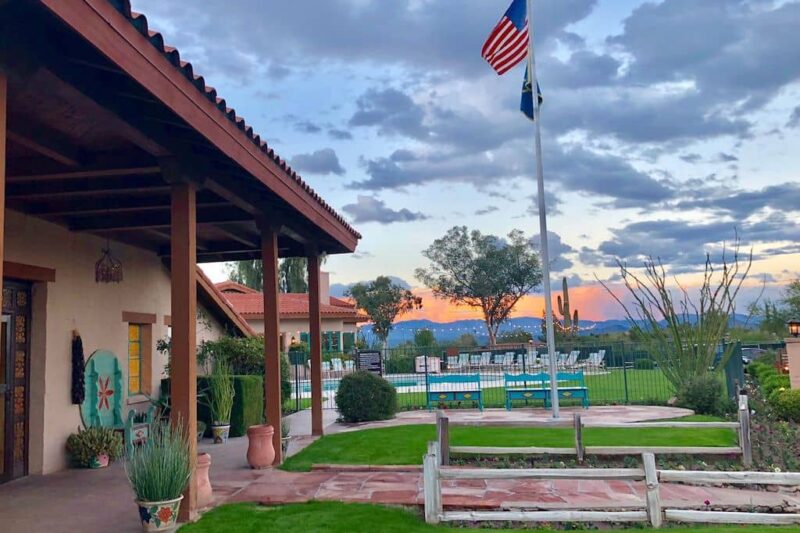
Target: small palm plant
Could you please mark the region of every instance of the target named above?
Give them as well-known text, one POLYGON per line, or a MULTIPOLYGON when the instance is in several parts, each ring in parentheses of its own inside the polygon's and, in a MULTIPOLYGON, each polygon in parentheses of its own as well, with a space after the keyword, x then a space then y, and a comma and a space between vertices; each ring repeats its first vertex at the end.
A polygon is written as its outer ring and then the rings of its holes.
POLYGON ((194 467, 194 458, 190 456, 188 437, 180 420, 175 425, 165 422, 157 422, 152 425, 150 434, 143 444, 128 451, 125 466, 126 474, 135 494, 143 527, 147 530, 160 530, 174 524, 184 491, 188 483, 194 467))
POLYGON ((226 442, 229 433, 231 413, 235 394, 230 364, 226 360, 216 359, 210 376, 209 376, 206 396, 212 419, 212 427, 215 443, 221 443, 226 442))

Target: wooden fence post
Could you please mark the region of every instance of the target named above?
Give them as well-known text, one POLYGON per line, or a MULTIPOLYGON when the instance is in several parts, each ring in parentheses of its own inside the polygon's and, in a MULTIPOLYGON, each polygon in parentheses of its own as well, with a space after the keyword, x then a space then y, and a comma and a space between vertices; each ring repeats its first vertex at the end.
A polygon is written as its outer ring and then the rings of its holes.
POLYGON ((656 468, 655 457, 653 453, 643 453, 642 457, 645 473, 647 513, 650 523, 653 528, 660 528, 663 522, 663 517, 660 500, 658 474, 656 468))
POLYGON ((423 462, 423 485, 424 507, 425 521, 429 523, 435 524, 439 522, 443 507, 441 495, 441 487, 439 477, 439 469, 438 444, 435 442, 428 442, 428 451, 424 457, 423 462))
POLYGON ((449 419, 442 410, 437 411, 437 439, 439 447, 439 460, 441 465, 450 465, 449 425, 449 419))
POLYGON ((750 434, 750 410, 747 395, 739 394, 739 401, 738 415, 739 421, 739 443, 742 453, 742 460, 743 466, 748 467, 752 466, 752 448, 750 434))
POLYGON ((573 416, 575 445, 578 463, 583 463, 585 451, 583 443, 582 434, 582 424, 581 415, 578 413, 574 413, 573 416))

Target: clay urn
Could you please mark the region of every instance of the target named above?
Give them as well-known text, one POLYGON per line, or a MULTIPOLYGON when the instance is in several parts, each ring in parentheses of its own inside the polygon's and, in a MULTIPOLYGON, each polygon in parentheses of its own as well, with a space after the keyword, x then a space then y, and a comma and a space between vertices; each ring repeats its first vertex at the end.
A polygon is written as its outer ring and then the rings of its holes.
POLYGON ((274 432, 273 426, 264 424, 265 425, 255 425, 248 427, 247 434, 249 442, 247 453, 247 459, 251 468, 256 469, 263 469, 271 466, 275 458, 275 451, 272 440, 274 432))
POLYGON ((197 504, 198 508, 204 508, 210 506, 213 500, 213 494, 209 476, 209 471, 211 464, 211 457, 209 453, 198 453, 196 468, 197 484, 197 504))

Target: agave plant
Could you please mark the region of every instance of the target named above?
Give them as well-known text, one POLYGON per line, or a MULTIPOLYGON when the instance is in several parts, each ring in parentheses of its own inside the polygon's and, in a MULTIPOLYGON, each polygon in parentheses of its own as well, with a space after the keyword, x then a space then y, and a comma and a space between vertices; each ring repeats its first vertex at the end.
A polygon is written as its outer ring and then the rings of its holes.
POLYGON ((190 456, 188 438, 180 420, 174 426, 167 422, 157 422, 152 425, 150 434, 143 444, 128 452, 125 465, 125 471, 137 499, 144 502, 159 502, 176 499, 181 496, 186 487, 194 467, 194 458, 190 456))

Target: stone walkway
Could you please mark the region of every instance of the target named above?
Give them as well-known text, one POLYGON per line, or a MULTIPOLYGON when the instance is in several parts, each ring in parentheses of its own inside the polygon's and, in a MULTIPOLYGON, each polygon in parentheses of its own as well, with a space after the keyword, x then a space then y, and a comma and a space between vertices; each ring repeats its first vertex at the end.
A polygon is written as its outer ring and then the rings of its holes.
MULTIPOLYGON (((301 473, 274 470, 251 475, 249 480, 223 482, 230 502, 254 502, 271 505, 321 500, 406 505, 419 505, 423 504, 422 477, 419 468, 376 468, 372 469, 338 468, 301 473)), ((452 509, 616 509, 642 508, 644 500, 644 483, 631 481, 561 480, 543 481, 521 480, 460 480, 443 482, 443 506, 452 509)), ((793 493, 780 493, 719 487, 700 487, 666 483, 661 485, 661 497, 664 507, 706 509, 705 501, 709 500, 711 509, 782 510, 793 511, 800 509, 800 495, 793 493)))

